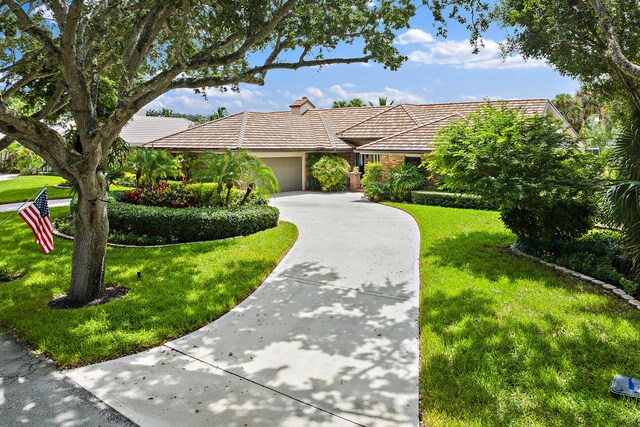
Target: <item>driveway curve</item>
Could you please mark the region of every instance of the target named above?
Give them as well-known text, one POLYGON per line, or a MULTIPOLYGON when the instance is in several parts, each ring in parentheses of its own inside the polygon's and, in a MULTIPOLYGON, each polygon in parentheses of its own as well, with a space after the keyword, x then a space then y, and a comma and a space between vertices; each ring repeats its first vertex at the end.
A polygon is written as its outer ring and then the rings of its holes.
POLYGON ((69 371, 67 375, 128 418, 141 425, 293 426, 418 426, 418 278, 419 232, 413 219, 402 211, 364 201, 358 193, 290 193, 281 195, 272 203, 281 210, 281 218, 296 224, 301 232, 298 240, 289 253, 256 292, 227 314, 192 334, 145 352, 69 371))

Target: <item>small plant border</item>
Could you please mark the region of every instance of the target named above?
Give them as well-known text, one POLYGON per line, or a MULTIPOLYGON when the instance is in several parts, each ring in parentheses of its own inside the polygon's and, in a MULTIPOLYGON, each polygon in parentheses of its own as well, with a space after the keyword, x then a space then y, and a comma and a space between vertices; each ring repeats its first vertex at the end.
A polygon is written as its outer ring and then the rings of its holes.
POLYGON ((636 300, 633 296, 629 295, 623 290, 615 286, 592 277, 567 268, 560 265, 548 262, 519 250, 512 244, 509 248, 513 254, 519 257, 527 258, 554 270, 574 277, 586 283, 599 286, 606 293, 617 297, 636 309, 640 310, 640 301, 636 300))

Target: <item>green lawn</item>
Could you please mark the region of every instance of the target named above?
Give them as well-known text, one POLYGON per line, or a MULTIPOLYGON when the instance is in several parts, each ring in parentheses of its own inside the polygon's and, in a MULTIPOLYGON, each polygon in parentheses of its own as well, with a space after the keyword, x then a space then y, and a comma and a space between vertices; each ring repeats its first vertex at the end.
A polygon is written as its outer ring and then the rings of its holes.
POLYGON ((19 202, 23 202, 32 197, 45 185, 48 185, 47 194, 49 199, 60 199, 69 197, 69 189, 61 189, 53 188, 53 185, 60 184, 64 181, 64 178, 57 176, 43 176, 38 175, 34 176, 19 176, 13 179, 4 181, 0 181, 0 204, 19 202))
MULTIPOLYGON (((65 181, 61 176, 38 175, 34 176, 19 176, 13 179, 4 181, 0 181, 0 204, 10 203, 23 202, 36 195, 39 190, 43 188, 45 184, 48 185, 47 194, 49 199, 62 199, 70 197, 70 190, 54 188, 53 186, 61 183, 65 181)), ((110 187, 110 191, 119 190, 126 190, 130 188, 126 187, 118 186, 113 183, 110 187)))
POLYGON ((422 425, 431 426, 640 426, 640 406, 634 401, 613 399, 608 391, 612 378, 617 373, 640 377, 640 312, 586 284, 564 276, 560 277, 533 262, 516 258, 502 248, 513 242, 513 235, 503 228, 497 213, 403 204, 390 204, 410 213, 418 222, 421 232, 421 282, 420 323, 421 330, 420 395, 422 425))
MULTIPOLYGON (((46 306, 51 297, 68 291, 72 242, 55 238, 55 250, 45 257, 34 242, 31 232, 20 218, 14 217, 2 226, 0 237, 0 258, 10 272, 23 272, 25 276, 12 282, 0 283, 0 323, 13 330, 35 348, 45 353, 66 368, 130 354, 186 334, 221 316, 252 292, 265 279, 297 238, 297 229, 293 224, 283 223, 278 227, 241 238, 160 248, 131 249, 109 248, 107 253, 106 284, 127 286, 131 292, 124 298, 104 305, 73 310, 56 310, 46 306), (137 271, 142 273, 141 279, 137 279, 137 271)), ((50 211, 55 216, 68 215, 69 208, 55 208, 50 211)))

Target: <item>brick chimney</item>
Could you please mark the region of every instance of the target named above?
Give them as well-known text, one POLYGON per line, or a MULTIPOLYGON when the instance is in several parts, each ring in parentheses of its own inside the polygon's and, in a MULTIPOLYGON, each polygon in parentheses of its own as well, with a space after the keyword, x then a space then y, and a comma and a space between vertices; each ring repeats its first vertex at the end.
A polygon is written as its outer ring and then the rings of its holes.
POLYGON ((301 97, 303 98, 297 100, 290 104, 291 112, 296 115, 300 115, 304 114, 307 110, 315 108, 315 105, 305 97, 301 97))

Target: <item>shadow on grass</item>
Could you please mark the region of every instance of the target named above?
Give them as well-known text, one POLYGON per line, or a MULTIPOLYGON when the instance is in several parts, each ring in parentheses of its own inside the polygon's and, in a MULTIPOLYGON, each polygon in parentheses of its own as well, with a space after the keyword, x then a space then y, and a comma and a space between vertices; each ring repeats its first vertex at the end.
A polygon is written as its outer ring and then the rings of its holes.
MULTIPOLYGON (((640 345, 638 333, 626 335, 625 320, 615 319, 613 313, 609 318, 572 320, 549 314, 535 315, 528 321, 524 315, 501 320, 498 310, 490 308, 497 303, 483 296, 474 296, 472 291, 463 294, 448 296, 441 293, 431 294, 421 305, 423 334, 427 333, 443 346, 423 357, 421 377, 422 403, 428 414, 445 413, 450 424, 454 421, 462 425, 511 425, 517 419, 527 419, 543 425, 617 425, 638 425, 640 418, 636 401, 613 399, 608 392, 613 375, 619 373, 638 376, 639 357, 636 350, 640 345), (605 326, 611 323, 617 324, 615 328, 605 326)), ((428 426, 436 420, 423 420, 428 426)))
POLYGON ((41 349, 61 365, 67 367, 115 357, 144 349, 185 334, 221 316, 252 292, 267 276, 295 240, 296 233, 294 225, 288 224, 243 238, 157 249, 108 248, 105 278, 106 285, 119 285, 129 287, 129 294, 123 298, 104 305, 70 310, 53 310, 46 305, 52 297, 68 291, 71 268, 72 242, 55 238, 55 250, 45 256, 41 253, 26 225, 14 218, 6 223, 0 236, 0 259, 5 259, 10 270, 24 272, 24 276, 12 282, 0 284, 0 321, 16 332, 34 347, 41 349))
POLYGON ((424 424, 430 425, 512 425, 518 419, 536 424, 564 426, 569 425, 639 425, 640 415, 636 401, 613 399, 608 391, 614 374, 640 376, 640 338, 638 313, 593 287, 568 277, 559 276, 535 263, 512 256, 501 249, 506 243, 505 232, 474 231, 437 240, 423 247, 423 259, 434 274, 447 275, 447 281, 460 283, 456 288, 443 288, 439 283, 424 287, 421 303, 421 330, 423 345, 421 385, 424 424))

